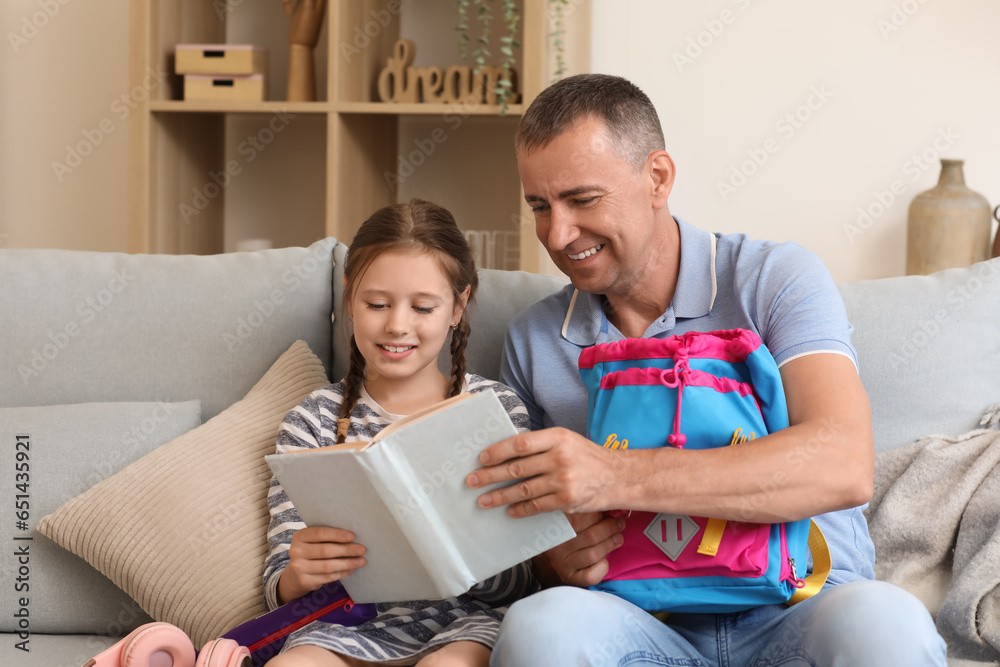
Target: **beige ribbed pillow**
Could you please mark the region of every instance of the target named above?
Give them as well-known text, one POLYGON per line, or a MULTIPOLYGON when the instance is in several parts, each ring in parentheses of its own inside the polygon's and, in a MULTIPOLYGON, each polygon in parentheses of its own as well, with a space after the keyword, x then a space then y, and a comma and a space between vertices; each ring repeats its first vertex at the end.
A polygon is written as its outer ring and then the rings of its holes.
POLYGON ((241 400, 201 426, 160 447, 64 505, 38 522, 38 530, 95 567, 132 597, 155 620, 173 623, 185 631, 197 646, 264 612, 262 577, 269 516, 266 501, 270 473, 263 456, 274 451, 278 428, 285 415, 312 391, 329 383, 322 364, 304 341, 296 341, 241 400))

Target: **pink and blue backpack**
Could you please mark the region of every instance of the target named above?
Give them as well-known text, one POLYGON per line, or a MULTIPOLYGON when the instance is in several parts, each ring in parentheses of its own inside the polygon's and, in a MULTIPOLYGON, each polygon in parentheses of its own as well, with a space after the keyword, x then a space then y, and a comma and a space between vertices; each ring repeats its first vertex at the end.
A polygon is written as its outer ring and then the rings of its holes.
MULTIPOLYGON (((580 375, 588 389, 587 437, 597 444, 613 450, 671 447, 691 450, 730 446, 753 447, 753 441, 790 425, 778 366, 757 335, 745 329, 712 332, 693 332, 661 339, 627 339, 586 348, 579 358, 580 375)), ((829 552, 818 528, 809 519, 779 524, 763 524, 643 511, 617 512, 626 518, 623 545, 608 555, 610 569, 604 580, 591 588, 612 593, 652 612, 722 613, 777 603, 793 604, 819 591, 830 569, 829 552), (810 548, 814 559, 813 575, 804 578, 810 548)))

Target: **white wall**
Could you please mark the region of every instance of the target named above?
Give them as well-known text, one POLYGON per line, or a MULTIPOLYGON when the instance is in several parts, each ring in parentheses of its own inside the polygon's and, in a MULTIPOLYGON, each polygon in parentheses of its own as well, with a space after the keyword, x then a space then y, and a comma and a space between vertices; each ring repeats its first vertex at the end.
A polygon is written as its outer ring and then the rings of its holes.
POLYGON ((711 0, 694 3, 681 0, 593 0, 592 71, 624 75, 646 91, 659 111, 668 149, 678 165, 678 179, 670 202, 671 212, 706 230, 748 233, 751 237, 794 241, 820 254, 838 282, 904 274, 906 211, 913 196, 938 182, 938 156, 965 159, 966 183, 996 205, 1000 201, 1000 107, 1000 4, 992 0, 849 0, 821 3, 790 0, 711 0), (859 208, 876 214, 862 219, 859 208))
POLYGON ((0 245, 7 247, 49 247, 115 251, 127 251, 128 107, 120 102, 122 94, 129 98, 128 61, 128 0, 4 0, 0 5, 0 216, 0 245))

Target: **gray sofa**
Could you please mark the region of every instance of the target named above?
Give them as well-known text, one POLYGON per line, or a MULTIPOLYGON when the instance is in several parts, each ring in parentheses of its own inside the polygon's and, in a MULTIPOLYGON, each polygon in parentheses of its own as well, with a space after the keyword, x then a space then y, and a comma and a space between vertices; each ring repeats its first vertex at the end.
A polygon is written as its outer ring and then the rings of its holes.
MULTIPOLYGON (((304 340, 323 363, 331 379, 345 374, 345 335, 339 321, 344 245, 328 238, 311 246, 204 257, 0 249, 0 417, 0 476, 0 552, 11 554, 30 541, 32 558, 0 560, 0 664, 76 667, 148 618, 132 600, 82 561, 31 530, 42 516, 160 444, 214 417, 241 398, 295 340, 304 340), (37 424, 30 455, 30 487, 17 487, 17 439, 23 423, 37 424), (18 490, 28 492, 27 509, 17 509, 18 490), (99 435, 84 443, 73 439, 87 429, 99 435)), ((862 376, 872 402, 877 450, 885 452, 932 433, 958 434, 974 428, 984 407, 1000 400, 1000 262, 996 261, 926 277, 892 278, 840 286, 854 329, 862 376)), ((515 313, 564 285, 558 278, 486 270, 473 312, 469 370, 496 378, 505 325, 515 313)))

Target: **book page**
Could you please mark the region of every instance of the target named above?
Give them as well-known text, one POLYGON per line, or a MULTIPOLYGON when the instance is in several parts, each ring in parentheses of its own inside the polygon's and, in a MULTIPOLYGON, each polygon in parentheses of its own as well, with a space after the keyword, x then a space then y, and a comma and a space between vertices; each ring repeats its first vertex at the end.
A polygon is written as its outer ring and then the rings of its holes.
POLYGON ((472 394, 466 402, 437 410, 382 440, 379 446, 368 449, 363 457, 372 470, 392 469, 392 476, 372 476, 373 485, 381 486, 380 493, 441 591, 459 594, 473 584, 530 558, 575 536, 575 532, 561 511, 517 519, 507 516, 505 507, 486 509, 479 507, 478 498, 486 489, 470 489, 465 483, 465 477, 479 467, 478 456, 483 448, 518 433, 493 390, 472 394))
POLYGON ((321 447, 296 449, 290 450, 284 454, 298 454, 310 452, 329 451, 342 451, 349 450, 358 451, 363 450, 374 442, 375 441, 355 441, 335 444, 321 447))
POLYGON ((307 525, 336 527, 354 532, 358 543, 366 547, 366 565, 341 581, 355 602, 388 602, 426 597, 428 575, 407 539, 371 484, 359 462, 357 453, 350 450, 310 449, 311 456, 283 454, 269 455, 265 459, 307 525))
POLYGON ((380 431, 372 440, 373 443, 378 441, 384 437, 414 422, 436 413, 457 403, 467 399, 473 394, 463 393, 446 399, 428 407, 406 416, 390 424, 380 431))
POLYGON ((466 393, 451 397, 402 418, 386 426, 369 441, 357 441, 341 443, 315 448, 300 450, 292 450, 286 453, 297 453, 307 451, 342 450, 363 450, 378 441, 383 437, 413 422, 435 413, 465 399, 472 395, 466 393))

